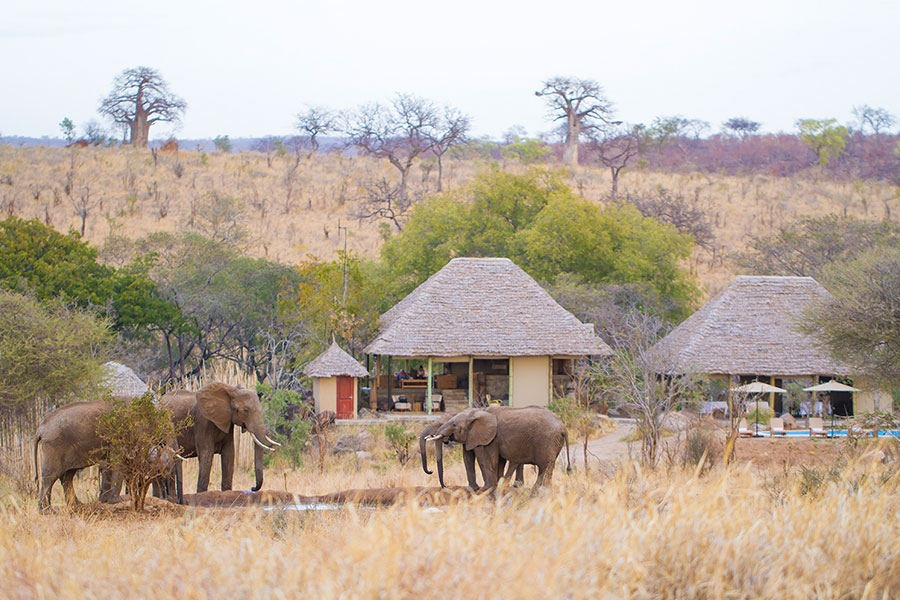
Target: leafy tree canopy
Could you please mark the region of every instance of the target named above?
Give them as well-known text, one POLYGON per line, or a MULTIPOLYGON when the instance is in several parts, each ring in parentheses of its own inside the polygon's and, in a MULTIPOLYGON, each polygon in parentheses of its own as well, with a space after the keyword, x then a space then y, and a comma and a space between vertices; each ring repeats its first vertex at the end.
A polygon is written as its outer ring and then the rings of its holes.
POLYGON ((481 174, 464 190, 442 195, 417 205, 403 233, 386 241, 382 249, 390 295, 396 299, 407 293, 455 256, 508 257, 537 279, 549 282, 561 273, 573 273, 589 283, 648 282, 657 293, 672 299, 681 310, 688 306, 696 291, 694 284, 679 266, 679 261, 690 255, 694 239, 672 227, 643 216, 633 207, 617 205, 603 208, 578 197, 567 186, 559 173, 541 169, 533 169, 524 174, 511 174, 494 169, 481 174))
POLYGON ((40 403, 59 403, 87 397, 97 390, 100 380, 100 353, 110 338, 106 323, 85 312, 56 303, 45 303, 17 293, 0 290, 0 410, 7 414, 31 413, 40 403))

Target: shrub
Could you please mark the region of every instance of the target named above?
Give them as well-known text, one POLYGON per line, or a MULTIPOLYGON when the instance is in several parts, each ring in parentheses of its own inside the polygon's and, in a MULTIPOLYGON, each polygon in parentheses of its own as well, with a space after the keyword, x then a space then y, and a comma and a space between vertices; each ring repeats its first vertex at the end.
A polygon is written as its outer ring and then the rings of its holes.
POLYGON ((703 460, 702 472, 707 472, 715 463, 721 454, 720 442, 714 430, 700 425, 690 429, 687 435, 684 451, 684 466, 696 467, 703 460))
POLYGON ((176 437, 178 432, 189 425, 189 418, 176 427, 168 410, 157 405, 155 394, 150 390, 135 400, 118 397, 107 399, 108 407, 98 418, 97 433, 103 443, 100 459, 101 464, 122 474, 128 486, 135 511, 142 511, 146 493, 152 481, 169 475, 177 449, 176 437))
POLYGON ((392 449, 395 453, 402 467, 410 460, 409 449, 411 442, 416 438, 415 434, 409 431, 400 423, 390 423, 385 426, 384 433, 392 449))
MULTIPOLYGON (((302 453, 309 441, 312 425, 305 417, 309 416, 311 409, 305 404, 302 394, 294 391, 283 389, 273 390, 269 384, 257 384, 256 390, 261 399, 263 410, 264 422, 272 426, 274 438, 282 443, 281 454, 287 457, 291 465, 295 468, 302 466, 302 453)), ((263 460, 268 463, 270 456, 266 455, 263 460)))
POLYGON ((768 405, 761 403, 757 409, 754 402, 753 406, 754 406, 753 410, 748 413, 748 423, 751 425, 758 423, 762 426, 767 426, 770 420, 773 416, 768 405))

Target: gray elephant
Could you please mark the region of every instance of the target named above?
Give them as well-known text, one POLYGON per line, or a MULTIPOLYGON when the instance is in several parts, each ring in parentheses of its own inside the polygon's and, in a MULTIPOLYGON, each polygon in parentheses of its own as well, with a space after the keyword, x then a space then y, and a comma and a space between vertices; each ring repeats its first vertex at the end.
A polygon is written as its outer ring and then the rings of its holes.
MULTIPOLYGON (((33 441, 35 476, 39 484, 39 509, 44 510, 50 506, 53 485, 58 480, 62 483, 66 504, 71 506, 79 503, 75 494, 73 481, 76 471, 99 463, 102 441, 97 433, 98 418, 109 406, 106 401, 102 401, 78 402, 65 405, 49 413, 37 428, 33 441), (38 460, 38 447, 42 449, 43 461, 38 460)), ((101 482, 100 501, 108 503, 116 499, 122 478, 108 469, 101 469, 101 482), (113 486, 114 481, 119 482, 119 486, 113 486)), ((161 467, 170 464, 177 455, 172 451, 161 451, 158 455, 161 467)))
POLYGON ((557 457, 562 448, 566 446, 567 471, 572 470, 568 449, 568 437, 566 429, 559 417, 547 409, 540 407, 526 407, 520 408, 498 407, 492 410, 473 408, 464 410, 441 425, 436 434, 427 437, 426 441, 435 440, 438 476, 442 478, 441 444, 446 441, 455 441, 463 444, 465 450, 473 452, 485 479, 484 489, 493 490, 502 474, 505 463, 509 461, 509 470, 506 475, 525 464, 532 464, 538 467, 538 473, 535 490, 551 479, 557 457))
MULTIPOLYGON (((197 457, 199 461, 197 493, 207 492, 214 453, 220 455, 222 476, 221 490, 232 490, 234 467, 234 425, 240 426, 244 431, 249 431, 256 445, 254 459, 256 484, 251 490, 258 491, 263 485, 263 450, 275 450, 264 442, 281 445, 268 437, 263 419, 261 402, 255 391, 222 383, 211 383, 196 391, 180 390, 164 395, 159 403, 171 411, 174 422, 181 423, 190 415, 192 424, 178 435, 178 440, 183 458, 197 457)), ((179 461, 174 468, 175 491, 180 502, 182 497, 182 466, 179 461)), ((170 479, 166 486, 170 495, 172 487, 170 479)))
MULTIPOLYGON (((434 436, 445 423, 451 419, 451 415, 444 415, 425 427, 419 436, 419 445, 423 471, 429 475, 433 473, 428 467, 427 454, 427 438, 434 436)), ((477 484, 476 473, 476 458, 474 450, 469 450, 463 447, 463 459, 466 471, 468 488, 473 491, 478 491, 481 487, 477 484)), ((440 466, 438 473, 439 483, 442 488, 446 487, 443 478, 443 448, 441 444, 436 444, 436 459, 440 466)), ((520 486, 524 484, 523 466, 519 465, 515 470, 516 474, 515 486, 520 486)), ((490 412, 501 411, 508 407, 492 407, 484 409, 490 412)), ((483 481, 485 477, 485 465, 481 465, 483 481)), ((512 468, 506 475, 507 479, 511 474, 512 468)))

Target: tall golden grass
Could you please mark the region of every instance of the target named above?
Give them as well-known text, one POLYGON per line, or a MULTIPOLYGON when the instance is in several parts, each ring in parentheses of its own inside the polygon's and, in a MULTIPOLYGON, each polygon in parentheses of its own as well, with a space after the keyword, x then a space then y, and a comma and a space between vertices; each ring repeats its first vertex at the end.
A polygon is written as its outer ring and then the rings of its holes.
MULTIPOLYGON (((364 256, 376 256, 382 242, 377 223, 357 221, 352 217, 369 179, 394 175, 388 163, 365 157, 318 155, 296 162, 292 155, 272 158, 271 165, 262 153, 248 152, 231 155, 201 153, 182 150, 174 154, 158 153, 155 161, 149 151, 130 148, 65 149, 41 147, 19 148, 0 144, 0 197, 0 217, 9 214, 40 219, 61 230, 81 229, 77 207, 83 196, 90 208, 85 227, 86 239, 99 246, 112 230, 133 238, 158 230, 173 231, 184 228, 207 193, 214 191, 240 199, 245 207, 243 222, 251 235, 250 251, 255 255, 293 264, 312 254, 328 260, 344 245, 336 224, 349 225, 348 246, 364 256)), ((655 194, 661 187, 700 205, 710 216, 716 237, 714 250, 697 250, 689 265, 709 293, 717 292, 734 274, 726 256, 745 247, 750 236, 764 233, 800 216, 840 213, 873 218, 896 217, 900 210, 896 189, 886 182, 832 180, 815 171, 790 178, 761 175, 733 176, 705 173, 669 173, 635 168, 624 172, 619 186, 620 194, 655 194)), ((607 169, 585 166, 567 172, 571 188, 598 204, 609 201, 610 177, 607 169)), ((463 186, 488 164, 472 160, 449 160, 445 166, 445 189, 463 186)), ((423 160, 410 180, 426 194, 436 189, 435 174, 423 160)), ((500 168, 517 171, 527 168, 514 160, 504 160, 500 168)))
POLYGON ((892 598, 900 594, 900 540, 898 470, 861 461, 811 488, 801 476, 773 477, 749 467, 715 471, 701 478, 694 471, 646 472, 625 464, 612 479, 557 473, 552 485, 534 497, 523 490, 490 498, 479 498, 432 512, 413 503, 377 510, 348 507, 339 511, 304 513, 242 509, 199 509, 180 517, 94 517, 64 512, 49 516, 38 514, 32 500, 12 493, 3 496, 0 533, 0 573, 3 577, 3 596, 11 598, 376 598, 892 598))

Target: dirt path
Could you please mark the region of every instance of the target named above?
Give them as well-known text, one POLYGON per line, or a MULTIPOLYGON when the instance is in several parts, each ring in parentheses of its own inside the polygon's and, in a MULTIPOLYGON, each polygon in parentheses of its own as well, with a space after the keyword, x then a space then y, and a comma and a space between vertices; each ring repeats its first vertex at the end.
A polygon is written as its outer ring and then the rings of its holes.
MULTIPOLYGON (((590 467, 607 464, 628 456, 631 443, 620 441, 635 430, 635 423, 617 421, 616 429, 602 437, 589 441, 588 446, 588 462, 590 467)), ((569 444, 569 451, 573 467, 577 469, 582 469, 584 464, 582 443, 577 442, 569 444)), ((632 453, 639 452, 639 447, 632 447, 632 453)), ((565 457, 561 454, 560 459, 564 468, 565 457)))

